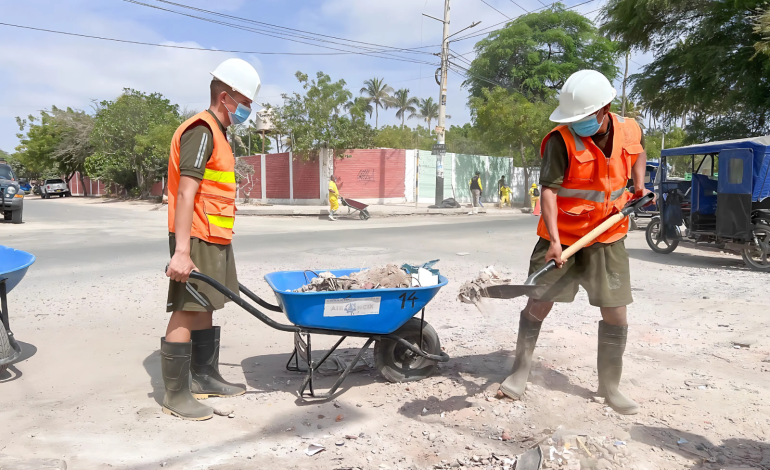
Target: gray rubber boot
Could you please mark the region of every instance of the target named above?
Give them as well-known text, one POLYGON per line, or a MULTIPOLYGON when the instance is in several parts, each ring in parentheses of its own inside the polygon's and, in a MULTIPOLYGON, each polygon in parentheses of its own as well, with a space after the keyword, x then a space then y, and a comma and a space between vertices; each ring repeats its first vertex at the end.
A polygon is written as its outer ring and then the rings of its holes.
POLYGON ((161 366, 165 390, 165 395, 163 401, 163 412, 187 420, 206 420, 213 416, 212 409, 198 402, 190 392, 190 366, 192 342, 178 343, 168 342, 161 338, 161 366))
POLYGON ((201 399, 212 397, 231 397, 245 394, 245 387, 229 383, 223 379, 218 370, 220 335, 220 326, 209 329, 191 331, 192 349, 191 375, 192 379, 190 388, 194 398, 201 399))
POLYGON ((611 325, 600 320, 599 324, 597 366, 599 381, 599 395, 604 397, 611 408, 620 414, 629 415, 638 413, 639 405, 621 393, 618 388, 622 374, 623 364, 623 357, 626 345, 628 327, 611 325))
POLYGON ((532 320, 522 311, 520 318, 513 373, 504 380, 500 387, 500 391, 509 398, 518 399, 524 394, 532 363, 533 354, 542 324, 542 322, 532 320))

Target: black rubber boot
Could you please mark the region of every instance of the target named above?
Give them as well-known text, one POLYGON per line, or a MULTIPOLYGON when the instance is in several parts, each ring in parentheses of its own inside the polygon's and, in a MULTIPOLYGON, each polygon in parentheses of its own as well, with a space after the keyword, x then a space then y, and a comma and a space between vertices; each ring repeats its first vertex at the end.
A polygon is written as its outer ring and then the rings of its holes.
POLYGON ((542 322, 531 320, 523 310, 520 319, 513 373, 504 380, 500 387, 500 391, 509 398, 518 399, 524 394, 532 363, 533 354, 542 324, 542 322))
POLYGON ((624 353, 626 344, 628 327, 611 325, 600 320, 599 324, 597 366, 599 381, 599 395, 605 397, 608 406, 620 414, 629 415, 638 413, 639 405, 621 393, 618 388, 622 374, 624 353))
POLYGON ((220 334, 220 326, 209 329, 191 331, 192 348, 191 379, 191 390, 194 397, 200 399, 211 397, 231 397, 245 394, 245 387, 229 383, 223 379, 218 370, 220 334))
POLYGON ((178 343, 168 342, 161 338, 161 366, 165 390, 165 395, 163 401, 163 412, 186 420, 206 420, 213 416, 212 409, 198 402, 190 392, 190 367, 192 342, 178 343))

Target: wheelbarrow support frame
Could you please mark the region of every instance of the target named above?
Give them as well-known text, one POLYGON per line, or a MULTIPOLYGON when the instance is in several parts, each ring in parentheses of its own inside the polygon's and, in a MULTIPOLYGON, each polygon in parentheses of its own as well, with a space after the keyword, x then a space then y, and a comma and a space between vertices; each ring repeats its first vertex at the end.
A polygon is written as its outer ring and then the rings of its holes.
POLYGON ((9 325, 9 312, 8 310, 6 278, 0 278, 0 327, 4 328, 7 334, 8 339, 13 352, 9 357, 4 358, 0 357, 0 366, 11 363, 20 357, 22 351, 21 347, 15 339, 9 325))

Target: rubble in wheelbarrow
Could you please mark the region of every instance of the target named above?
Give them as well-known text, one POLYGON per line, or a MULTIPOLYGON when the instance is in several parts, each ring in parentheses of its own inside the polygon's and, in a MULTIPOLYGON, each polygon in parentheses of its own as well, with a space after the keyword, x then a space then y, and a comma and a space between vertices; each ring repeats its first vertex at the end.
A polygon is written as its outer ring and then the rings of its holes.
POLYGON ((389 264, 385 266, 372 268, 362 271, 343 276, 337 277, 330 272, 323 272, 318 274, 318 277, 313 278, 310 283, 294 290, 294 292, 316 292, 373 289, 384 288, 394 288, 409 287, 412 281, 411 276, 395 264, 389 264))
POLYGON ((489 266, 479 272, 476 278, 463 284, 460 288, 458 296, 458 300, 464 303, 475 304, 478 308, 482 298, 481 291, 489 286, 509 284, 513 281, 509 278, 504 278, 502 274, 497 271, 493 266, 489 266))

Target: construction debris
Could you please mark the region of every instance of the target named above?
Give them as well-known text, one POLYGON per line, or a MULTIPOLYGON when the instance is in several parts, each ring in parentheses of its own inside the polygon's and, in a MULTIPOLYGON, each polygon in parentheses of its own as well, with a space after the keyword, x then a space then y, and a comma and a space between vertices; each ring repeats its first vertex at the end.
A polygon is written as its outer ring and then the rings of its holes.
POLYGON ((316 292, 373 289, 386 288, 406 288, 411 286, 413 282, 412 275, 407 273, 405 270, 394 264, 389 264, 382 267, 377 267, 337 277, 332 272, 325 272, 319 273, 317 277, 313 278, 310 283, 294 290, 294 292, 316 292))
POLYGON ((458 296, 458 300, 464 303, 475 304, 481 311, 480 304, 482 297, 481 293, 485 288, 496 285, 510 284, 513 281, 509 278, 504 278, 493 266, 489 266, 481 271, 476 278, 463 284, 460 288, 458 296))

